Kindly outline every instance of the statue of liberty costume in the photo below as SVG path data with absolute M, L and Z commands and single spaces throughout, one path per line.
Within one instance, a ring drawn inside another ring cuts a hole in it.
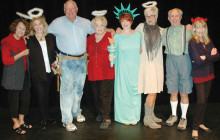
M 114 62 L 115 66 L 115 72 L 114 95 L 114 99 L 115 121 L 126 124 L 135 124 L 140 120 L 141 106 L 141 94 L 138 94 L 138 82 L 139 62 L 139 58 L 141 42 L 141 36 L 139 32 L 130 35 L 126 35 L 116 34 L 114 37 L 115 42 L 114 44 L 116 47 L 115 58 Z M 125 9 L 121 3 L 121 10 L 115 7 L 118 13 L 114 12 L 116 15 L 118 19 L 119 19 L 122 14 L 127 13 L 132 15 L 133 18 L 140 14 L 134 14 L 134 13 L 136 9 L 135 9 L 131 11 L 130 9 L 130 5 Z

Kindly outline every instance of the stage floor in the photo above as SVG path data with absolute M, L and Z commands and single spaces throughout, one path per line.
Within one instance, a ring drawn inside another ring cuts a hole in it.
M 170 112 L 170 107 L 169 103 L 164 105 L 156 105 L 155 114 L 159 117 L 163 119 L 162 128 L 157 130 L 150 129 L 150 128 L 143 125 L 143 110 L 142 112 L 141 119 L 139 123 L 135 126 L 126 126 L 122 124 L 115 122 L 113 119 L 114 113 L 111 114 L 112 123 L 108 130 L 99 130 L 99 122 L 95 122 L 96 113 L 92 106 L 84 105 L 82 107 L 83 111 L 82 113 L 86 118 L 86 122 L 79 123 L 74 120 L 73 123 L 77 126 L 77 130 L 73 132 L 69 132 L 62 126 L 60 113 L 59 106 L 53 106 L 50 111 L 52 116 L 58 120 L 57 124 L 49 123 L 48 125 L 48 129 L 45 130 L 41 129 L 38 111 L 37 107 L 32 107 L 26 121 L 30 121 L 34 128 L 26 131 L 28 132 L 24 135 L 19 135 L 12 131 L 12 122 L 9 116 L 8 109 L 5 107 L 0 109 L 0 139 L 3 140 L 191 140 L 192 124 L 192 111 L 195 104 L 190 104 L 187 116 L 188 118 L 188 125 L 186 130 L 184 131 L 177 130 L 177 123 L 173 126 L 169 127 L 164 124 L 165 120 L 169 118 Z M 220 140 L 220 103 L 208 103 L 207 110 L 205 118 L 206 125 L 212 129 L 213 133 L 209 134 L 203 131 L 199 131 L 199 140 Z M 180 111 L 178 111 L 178 116 L 180 116 Z M 180 107 L 177 108 L 180 110 Z

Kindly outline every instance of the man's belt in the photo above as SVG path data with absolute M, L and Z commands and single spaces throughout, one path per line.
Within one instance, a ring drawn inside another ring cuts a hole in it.
M 76 57 L 81 57 L 85 54 L 77 55 L 71 55 L 60 51 L 60 53 L 67 56 Z

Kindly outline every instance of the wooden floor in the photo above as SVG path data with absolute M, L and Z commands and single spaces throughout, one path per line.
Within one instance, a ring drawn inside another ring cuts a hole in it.
M 112 118 L 112 125 L 106 130 L 99 130 L 99 122 L 95 121 L 96 114 L 92 106 L 86 105 L 82 106 L 83 111 L 82 114 L 84 114 L 86 118 L 86 122 L 79 123 L 74 120 L 73 123 L 77 126 L 77 130 L 73 132 L 69 132 L 62 126 L 61 119 L 60 111 L 58 106 L 53 107 L 50 111 L 52 116 L 59 121 L 55 124 L 49 122 L 48 129 L 44 130 L 40 128 L 40 122 L 37 108 L 33 107 L 30 110 L 30 115 L 28 116 L 26 121 L 30 121 L 34 127 L 26 132 L 28 133 L 24 135 L 18 135 L 12 131 L 12 125 L 7 108 L 0 108 L 0 140 L 191 140 L 192 122 L 192 111 L 194 104 L 190 104 L 187 116 L 188 118 L 188 125 L 186 130 L 184 131 L 177 130 L 177 123 L 173 126 L 169 127 L 164 125 L 164 121 L 169 117 L 170 111 L 170 107 L 169 103 L 164 105 L 156 105 L 155 112 L 157 116 L 163 119 L 162 128 L 158 130 L 153 130 L 148 127 L 144 126 L 142 121 L 143 117 L 143 112 L 142 110 L 141 121 L 135 126 L 126 126 L 122 124 L 115 122 Z M 207 108 L 206 119 L 206 125 L 211 128 L 214 132 L 210 134 L 199 130 L 199 140 L 220 140 L 220 103 L 209 103 Z M 180 112 L 178 112 L 178 113 L 180 117 Z M 180 107 L 177 108 L 180 110 Z M 113 113 L 111 116 L 113 117 Z
M 196 95 L 194 90 L 189 96 L 190 103 L 187 115 L 187 120 L 188 122 L 187 129 L 184 131 L 177 130 L 177 124 L 171 127 L 165 126 L 164 122 L 170 117 L 171 111 L 169 101 L 169 94 L 166 93 L 166 87 L 163 93 L 158 94 L 155 109 L 155 113 L 158 117 L 163 119 L 162 128 L 158 130 L 153 130 L 148 127 L 144 126 L 142 121 L 144 116 L 143 108 L 146 96 L 147 95 L 142 95 L 142 106 L 141 119 L 139 123 L 135 126 L 126 126 L 120 123 L 114 122 L 114 106 L 112 102 L 111 118 L 112 122 L 108 130 L 100 130 L 99 127 L 100 123 L 95 121 L 96 115 L 97 115 L 94 109 L 93 95 L 90 87 L 87 80 L 84 88 L 84 92 L 81 105 L 82 110 L 82 114 L 86 117 L 86 122 L 78 123 L 74 119 L 73 123 L 77 126 L 77 130 L 73 132 L 69 132 L 62 126 L 61 119 L 61 115 L 59 105 L 59 94 L 56 90 L 56 87 L 52 87 L 50 98 L 50 102 L 51 110 L 50 108 L 51 117 L 55 118 L 59 121 L 55 124 L 50 123 L 47 130 L 43 130 L 41 129 L 38 110 L 36 102 L 36 94 L 31 90 L 32 95 L 30 109 L 29 114 L 26 118 L 26 122 L 30 122 L 34 127 L 26 132 L 28 133 L 24 135 L 17 135 L 12 129 L 12 121 L 11 121 L 7 105 L 7 93 L 4 89 L 0 88 L 0 140 L 191 140 L 192 124 L 192 114 L 193 110 L 196 100 Z M 199 130 L 199 140 L 220 140 L 220 97 L 219 93 L 220 89 L 218 78 L 213 83 L 213 84 L 205 117 L 205 124 L 214 131 L 210 134 Z M 178 106 L 178 116 L 180 117 L 181 113 L 180 110 L 180 106 Z M 55 78 L 54 83 L 56 84 L 56 80 Z

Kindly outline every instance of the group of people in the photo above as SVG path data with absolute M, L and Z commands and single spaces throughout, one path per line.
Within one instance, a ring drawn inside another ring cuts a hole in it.
M 48 26 L 46 22 L 44 17 L 38 17 L 31 20 L 30 25 L 27 21 L 20 19 L 16 19 L 11 23 L 10 28 L 11 33 L 5 38 L 1 40 L 2 48 L 2 58 L 4 66 L 3 72 L 2 83 L 3 87 L 8 90 L 8 96 L 9 108 L 13 123 L 13 129 L 16 133 L 21 134 L 26 133 L 25 129 L 29 129 L 33 126 L 24 122 L 24 116 L 28 114 L 28 112 L 30 101 L 30 87 L 33 87 L 36 95 L 39 106 L 40 112 L 41 124 L 43 129 L 46 129 L 47 121 L 50 120 L 49 113 L 49 93 L 51 81 L 53 77 L 53 74 L 51 70 L 51 64 L 55 61 L 55 57 L 56 41 L 54 36 L 47 31 Z M 23 37 L 29 34 L 29 38 L 25 41 Z
M 76 2 L 72 0 L 67 0 L 64 5 L 64 11 L 65 15 L 56 19 L 48 26 L 44 17 L 33 18 L 30 23 L 30 28 L 28 22 L 20 19 L 13 21 L 10 26 L 11 33 L 1 41 L 2 47 L 2 58 L 4 66 L 2 82 L 2 86 L 8 90 L 9 109 L 13 123 L 13 130 L 19 134 L 26 134 L 25 129 L 29 129 L 33 126 L 24 122 L 24 116 L 28 113 L 28 109 L 30 100 L 30 86 L 32 86 L 37 95 L 40 109 L 41 121 L 42 128 L 45 129 L 50 118 L 48 113 L 49 93 L 50 86 L 53 75 L 51 69 L 51 65 L 55 60 L 55 51 L 58 47 L 60 57 L 65 57 L 61 62 L 61 68 L 62 74 L 60 77 L 61 84 L 60 91 L 60 106 L 63 126 L 69 131 L 74 131 L 78 128 L 71 122 L 75 119 L 79 122 L 84 122 L 86 119 L 81 113 L 80 103 L 82 98 L 87 69 L 87 51 L 88 55 L 88 77 L 93 93 L 95 107 L 97 111 L 96 121 L 101 121 L 100 129 L 107 129 L 111 123 L 110 114 L 112 98 L 114 93 L 114 117 L 115 121 L 128 125 L 135 125 L 140 121 L 141 107 L 141 93 L 148 94 L 144 103 L 145 113 L 143 121 L 145 125 L 153 129 L 157 129 L 161 128 L 162 119 L 155 117 L 154 110 L 157 94 L 163 91 L 164 78 L 163 57 L 162 46 L 165 46 L 166 62 L 166 83 L 170 99 L 171 109 L 172 113 L 169 118 L 165 123 L 168 126 L 172 126 L 178 119 L 177 113 L 178 97 L 180 93 L 180 103 L 182 114 L 177 128 L 181 130 L 185 130 L 187 125 L 187 118 L 186 116 L 189 104 L 188 94 L 192 92 L 193 83 L 195 83 L 197 98 L 197 102 L 194 113 L 192 139 L 198 139 L 198 129 L 200 128 L 208 132 L 212 131 L 204 125 L 204 116 L 214 74 L 213 63 L 219 59 L 219 54 L 208 35 L 207 19 L 198 17 L 192 20 L 192 29 L 186 28 L 181 22 L 183 12 L 178 8 L 171 9 L 168 13 L 168 19 L 171 25 L 170 27 L 163 29 L 157 25 L 158 13 L 157 3 L 152 1 L 143 4 L 144 9 L 145 22 L 138 25 L 135 30 L 131 29 L 134 18 L 140 14 L 134 14 L 135 10 L 130 10 L 130 5 L 125 9 L 121 3 L 121 9 L 116 8 L 116 15 L 122 28 L 117 30 L 115 35 L 115 30 L 107 28 L 107 20 L 104 15 L 107 11 L 97 12 L 93 14 L 95 16 L 91 22 L 87 19 L 81 17 L 77 15 L 78 9 Z M 111 45 L 116 47 L 115 53 L 110 55 L 107 48 Z M 29 38 L 25 41 L 23 37 L 29 34 Z M 110 62 L 114 64 L 112 68 Z

